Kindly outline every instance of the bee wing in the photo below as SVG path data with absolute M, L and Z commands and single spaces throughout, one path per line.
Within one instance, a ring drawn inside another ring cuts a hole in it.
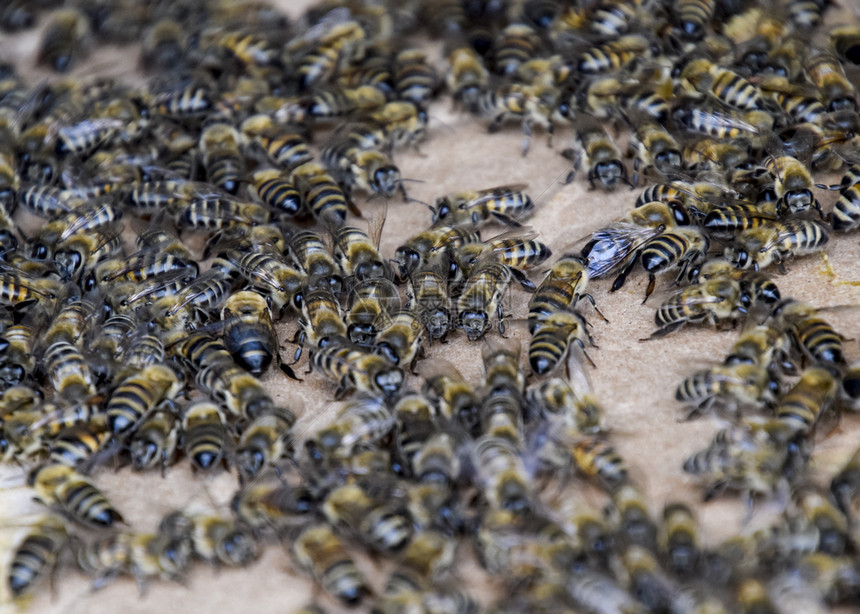
M 146 296 L 157 293 L 166 288 L 173 282 L 179 279 L 185 279 L 187 284 L 196 277 L 196 273 L 192 273 L 190 269 L 176 269 L 159 275 L 148 280 L 149 283 L 145 283 L 138 286 L 138 290 L 124 299 L 124 304 L 127 305 L 135 302 Z
M 528 184 L 522 183 L 518 184 L 503 185 L 476 191 L 476 197 L 458 204 L 458 208 L 463 209 L 469 209 L 487 202 L 493 199 L 506 196 L 516 192 L 521 192 L 527 188 Z
M 588 263 L 587 270 L 590 278 L 595 278 L 607 275 L 623 262 L 630 256 L 638 251 L 643 245 L 663 231 L 662 227 L 653 228 L 641 226 L 627 222 L 615 222 L 604 228 L 592 233 L 593 244 L 588 254 Z

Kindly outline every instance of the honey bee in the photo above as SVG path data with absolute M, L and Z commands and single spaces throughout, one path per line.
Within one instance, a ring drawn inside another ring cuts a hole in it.
M 240 140 L 239 132 L 230 124 L 222 121 L 213 121 L 202 130 L 199 147 L 202 154 L 203 164 L 209 182 L 229 193 L 235 194 L 239 187 L 241 177 L 244 171 L 244 160 L 239 146 Z
M 49 463 L 33 469 L 28 476 L 27 483 L 35 492 L 38 499 L 45 505 L 58 510 L 75 522 L 89 528 L 98 529 L 106 529 L 123 520 L 119 512 L 111 505 L 103 494 L 89 481 L 69 466 Z
M 370 347 L 378 332 L 387 326 L 390 319 L 390 314 L 398 309 L 400 304 L 400 298 L 397 289 L 392 282 L 384 278 L 375 278 L 356 284 L 352 290 L 349 302 L 349 308 L 345 318 L 341 318 L 340 322 L 346 325 L 347 335 L 352 342 L 364 347 Z M 332 326 L 335 331 L 334 335 L 339 335 L 340 326 L 332 314 Z
M 817 550 L 834 557 L 844 555 L 849 543 L 848 522 L 842 511 L 820 492 L 810 488 L 804 488 L 795 493 L 795 501 L 796 513 L 803 524 L 814 529 L 817 534 Z
M 271 410 L 274 406 L 271 398 L 257 379 L 239 366 L 235 366 L 231 358 L 229 362 L 213 361 L 200 369 L 195 378 L 195 382 L 202 391 L 208 394 L 234 415 L 252 419 L 261 414 Z
M 297 130 L 275 122 L 268 115 L 253 115 L 241 123 L 240 128 L 242 135 L 260 145 L 270 160 L 280 169 L 289 173 L 303 164 L 312 161 L 313 157 L 309 149 L 307 141 L 303 135 Z
M 502 298 L 512 279 L 511 269 L 490 255 L 481 258 L 475 264 L 457 301 L 457 325 L 464 330 L 471 341 L 482 338 L 491 328 L 491 319 L 494 315 L 498 318 L 500 334 L 504 335 L 504 317 L 502 311 Z
M 185 60 L 186 48 L 185 33 L 181 25 L 172 19 L 164 18 L 151 25 L 144 34 L 141 47 L 140 65 L 144 68 L 150 70 L 168 70 L 182 64 Z
M 786 444 L 797 432 L 790 424 L 777 420 L 747 418 L 736 426 L 718 431 L 710 445 L 687 459 L 683 465 L 684 471 L 698 477 L 705 482 L 705 500 L 709 500 L 726 490 L 735 490 L 744 493 L 751 502 L 755 494 L 770 495 L 784 492 L 795 452 L 791 451 Z
M 423 231 L 411 237 L 402 245 L 395 250 L 394 262 L 399 268 L 398 275 L 400 279 L 404 279 L 418 267 L 431 262 L 435 256 L 450 249 L 455 249 L 465 244 L 480 241 L 480 234 L 476 231 L 455 226 L 441 226 Z
M 682 165 L 681 152 L 681 147 L 672 135 L 659 123 L 646 119 L 641 121 L 634 117 L 632 123 L 636 137 L 632 139 L 629 148 L 634 154 L 634 164 L 633 185 L 638 185 L 640 168 L 644 176 L 652 170 L 661 175 L 680 170 Z
M 478 410 L 480 399 L 475 390 L 463 377 L 455 367 L 449 363 L 434 361 L 436 367 L 424 373 L 424 383 L 422 387 L 422 393 L 426 395 L 436 407 L 438 415 L 442 417 L 447 421 L 457 421 L 469 425 L 475 420 Z
M 49 454 L 49 463 L 60 464 L 83 470 L 82 466 L 89 462 L 103 447 L 110 435 L 103 417 L 96 416 L 88 422 L 77 424 L 71 427 L 61 430 L 53 440 Z
M 229 433 L 224 413 L 218 405 L 210 401 L 201 400 L 193 403 L 186 408 L 182 420 L 182 448 L 196 471 L 210 471 L 227 460 L 227 445 Z
M 729 106 L 743 111 L 762 110 L 768 110 L 765 100 L 760 90 L 748 80 L 736 73 L 728 69 L 720 67 L 706 59 L 696 59 L 688 63 L 683 69 L 680 76 L 692 89 L 705 96 L 709 95 Z
M 856 92 L 851 82 L 847 79 L 843 68 L 837 57 L 830 52 L 820 50 L 810 54 L 806 65 L 806 73 L 810 81 L 814 85 L 818 92 L 822 102 L 829 111 L 837 111 L 845 109 L 852 111 L 857 111 Z
M 679 270 L 674 283 L 679 283 L 684 277 L 695 278 L 700 264 L 705 260 L 709 244 L 708 237 L 695 227 L 677 227 L 662 233 L 652 239 L 642 247 L 639 253 L 639 258 L 643 267 L 649 273 L 649 282 L 646 292 L 645 301 L 652 294 L 657 275 L 676 266 Z M 630 269 L 623 272 L 613 284 L 613 290 L 623 285 L 623 277 Z
M 775 320 L 775 324 L 781 329 L 787 331 L 806 357 L 812 361 L 814 365 L 824 366 L 838 371 L 845 362 L 843 350 L 842 338 L 829 323 L 820 316 L 815 308 L 811 306 L 792 299 L 786 299 L 775 307 L 772 314 Z
M 604 73 L 627 68 L 634 61 L 648 58 L 651 54 L 652 46 L 648 38 L 640 34 L 628 34 L 589 49 L 580 54 L 576 61 L 579 72 L 589 75 Z
M 833 211 L 831 215 L 831 225 L 834 231 L 841 232 L 848 232 L 853 230 L 860 226 L 860 177 L 858 181 L 843 189 L 839 198 L 834 205 Z
M 280 316 L 288 308 L 301 312 L 306 279 L 305 275 L 291 266 L 282 253 L 272 248 L 261 247 L 253 251 L 228 250 L 218 255 L 228 273 L 234 270 L 247 280 L 252 286 L 261 290 L 271 304 L 271 309 Z M 208 287 L 199 289 L 204 295 L 209 294 Z M 172 309 L 179 309 L 178 305 Z
M 829 236 L 823 224 L 813 220 L 792 219 L 781 222 L 776 222 L 742 232 L 738 237 L 736 246 L 726 248 L 725 258 L 741 269 L 752 268 L 756 271 L 775 263 L 784 269 L 783 260 L 793 256 L 801 256 L 818 251 L 829 241 Z
M 175 413 L 167 405 L 162 407 L 145 416 L 138 422 L 130 436 L 127 444 L 133 469 L 137 471 L 142 471 L 158 466 L 163 476 L 166 467 L 174 461 L 178 445 L 180 423 Z
M 544 375 L 550 372 L 558 365 L 568 352 L 571 344 L 575 343 L 580 349 L 586 360 L 593 365 L 593 363 L 585 350 L 585 341 L 596 347 L 587 328 L 587 322 L 581 315 L 574 310 L 558 310 L 544 317 L 533 330 L 528 353 L 529 363 L 534 373 Z
M 38 57 L 39 63 L 47 65 L 56 72 L 67 72 L 74 64 L 82 59 L 87 55 L 91 36 L 91 30 L 89 21 L 83 13 L 74 9 L 65 9 L 54 12 L 48 25 L 42 36 Z
M 385 436 L 394 426 L 395 418 L 382 399 L 364 397 L 348 403 L 330 426 L 318 432 L 314 439 L 306 443 L 307 450 L 313 460 L 322 460 L 336 454 L 349 454 L 354 447 L 364 442 L 374 442 Z
M 468 45 L 455 48 L 448 53 L 447 60 L 450 68 L 446 75 L 446 85 L 454 100 L 469 104 L 476 100 L 480 94 L 488 89 L 490 80 L 490 75 L 480 55 Z
M 315 218 L 326 224 L 336 227 L 342 224 L 346 218 L 347 208 L 347 198 L 335 180 L 331 177 L 323 166 L 315 162 L 307 162 L 294 168 L 291 173 L 290 179 L 302 196 L 302 200 Z
M 299 322 L 301 329 L 298 335 L 300 346 L 295 355 L 295 361 L 301 357 L 301 348 L 306 340 L 313 346 L 322 349 L 328 347 L 332 344 L 336 344 L 350 334 L 342 314 L 339 303 L 328 289 L 321 289 L 309 293 L 305 296 L 302 305 L 302 315 Z
M 775 410 L 776 419 L 785 425 L 789 425 L 792 431 L 807 434 L 813 430 L 821 415 L 833 408 L 838 390 L 838 381 L 828 370 L 816 367 L 809 367 L 800 373 L 800 380 L 787 392 L 783 395 Z
M 507 438 L 486 435 L 475 442 L 475 453 L 479 477 L 482 484 L 482 492 L 492 508 L 509 511 L 517 515 L 524 515 L 533 509 L 533 495 L 528 475 L 521 454 Z
M 412 367 L 423 354 L 423 335 L 424 327 L 416 314 L 407 308 L 390 313 L 390 319 L 386 326 L 377 332 L 371 347 L 394 365 L 404 365 L 408 364 Z
M 265 467 L 276 464 L 281 458 L 291 453 L 291 435 L 290 431 L 296 419 L 294 414 L 288 409 L 273 408 L 256 415 L 241 434 L 235 453 L 235 463 L 239 473 L 241 483 L 245 483 L 255 478 Z
M 417 48 L 408 48 L 398 52 L 394 58 L 393 69 L 394 88 L 399 98 L 413 102 L 417 105 L 425 104 L 433 98 L 438 86 L 438 75 L 432 66 L 427 62 L 425 53 Z
M 659 337 L 674 331 L 688 323 L 708 322 L 714 324 L 735 319 L 746 312 L 740 301 L 741 295 L 740 283 L 731 279 L 712 279 L 683 289 L 672 295 L 661 304 L 655 315 L 655 322 L 659 328 L 651 337 Z
M 58 518 L 54 516 L 46 516 L 29 527 L 26 537 L 15 547 L 9 568 L 7 579 L 7 585 L 12 595 L 16 599 L 29 592 L 37 585 L 46 573 L 50 574 L 55 570 L 59 557 L 67 544 L 68 536 L 65 524 Z
M 768 158 L 765 162 L 765 167 L 775 179 L 774 192 L 777 197 L 776 208 L 776 215 L 781 217 L 785 208 L 789 215 L 794 215 L 815 207 L 823 219 L 824 215 L 819 204 L 812 194 L 811 189 L 814 184 L 809 170 L 795 158 L 788 156 Z
M 231 198 L 213 197 L 205 197 L 190 202 L 179 207 L 176 213 L 176 223 L 182 229 L 217 230 L 237 224 L 268 224 L 272 214 L 267 207 L 255 203 L 238 201 Z
M 476 96 L 467 106 L 472 115 L 489 116 L 493 118 L 488 127 L 490 133 L 498 132 L 509 117 L 520 119 L 524 136 L 521 152 L 524 157 L 529 152 L 533 125 L 541 126 L 546 132 L 550 146 L 554 129 L 553 115 L 559 99 L 556 89 L 537 84 L 530 85 L 511 83 Z
M 493 221 L 497 221 L 512 227 L 520 227 L 519 219 L 529 214 L 534 209 L 534 202 L 525 192 L 526 184 L 515 184 L 474 191 L 455 192 L 438 198 L 433 207 L 433 227 L 464 226 L 475 230 Z
M 413 103 L 406 101 L 394 101 L 386 103 L 380 110 L 370 113 L 369 118 L 383 129 L 385 135 L 392 148 L 408 145 L 417 146 L 417 143 L 425 139 L 427 134 L 428 115 L 426 111 Z
M 612 492 L 612 498 L 613 506 L 618 518 L 619 538 L 623 544 L 640 546 L 655 551 L 657 542 L 658 529 L 650 515 L 649 508 L 640 490 L 629 482 L 625 482 Z
M 444 339 L 451 327 L 451 304 L 448 292 L 448 280 L 445 271 L 445 256 L 441 254 L 430 262 L 420 267 L 408 276 L 408 295 L 409 301 L 408 308 L 414 312 L 426 331 L 431 343 L 435 339 Z
M 684 578 L 695 574 L 702 554 L 699 542 L 699 527 L 695 516 L 688 506 L 682 503 L 671 503 L 664 506 L 660 538 L 660 549 L 667 568 L 678 577 Z
M 740 363 L 731 365 L 713 367 L 707 370 L 698 372 L 686 378 L 676 390 L 675 398 L 691 408 L 688 417 L 691 417 L 714 406 L 719 409 L 724 409 L 737 415 L 743 407 L 758 407 L 763 404 L 772 405 L 776 400 L 776 395 L 779 391 L 778 380 L 772 377 L 763 366 Z
M 60 395 L 70 400 L 81 400 L 96 394 L 96 380 L 84 356 L 73 343 L 60 339 L 46 348 L 44 358 L 46 370 L 53 388 Z
M 345 605 L 352 606 L 358 605 L 371 591 L 363 575 L 356 566 L 340 539 L 327 524 L 317 523 L 305 527 L 294 541 L 292 549 L 297 563 L 311 574 L 315 581 L 322 586 L 324 590 Z
M 106 414 L 109 428 L 113 434 L 124 433 L 135 427 L 143 417 L 164 401 L 174 398 L 184 388 L 184 384 L 173 369 L 164 365 L 149 365 L 137 373 L 132 374 L 122 380 L 112 394 L 106 406 Z
M 551 421 L 557 420 L 563 425 L 572 425 L 581 433 L 592 434 L 600 430 L 600 421 L 603 411 L 601 405 L 592 391 L 586 370 L 579 360 L 571 360 L 571 383 L 562 378 L 554 377 L 533 385 L 526 393 L 526 399 L 533 410 L 538 410 Z
M 193 514 L 189 519 L 191 526 L 190 538 L 194 554 L 203 560 L 213 565 L 218 564 L 230 567 L 240 567 L 247 566 L 259 557 L 259 549 L 256 542 L 246 528 L 233 521 L 215 515 L 205 514 Z
M 342 226 L 335 231 L 334 239 L 335 245 L 334 255 L 346 275 L 354 276 L 357 281 L 362 282 L 369 279 L 384 278 L 388 277 L 387 265 L 379 253 L 378 248 L 378 233 L 374 232 L 372 237 L 355 227 L 347 226 Z
M 254 375 L 259 376 L 267 370 L 274 357 L 277 357 L 281 369 L 291 371 L 287 365 L 281 363 L 277 337 L 272 322 L 269 308 L 264 297 L 257 292 L 243 291 L 232 294 L 225 303 L 222 312 L 222 319 L 225 323 L 223 340 L 226 348 L 231 354 L 236 363 Z
M 619 182 L 630 183 L 627 177 L 627 170 L 623 163 L 620 151 L 601 125 L 592 118 L 580 120 L 577 130 L 577 137 L 581 152 L 577 155 L 571 150 L 566 150 L 562 155 L 569 159 L 574 161 L 574 167 L 567 179 L 568 184 L 584 158 L 588 169 L 587 178 L 591 188 L 595 189 L 595 181 L 599 181 L 602 187 L 609 191 L 613 191 Z
M 345 526 L 359 539 L 375 550 L 388 553 L 397 551 L 404 547 L 412 536 L 412 523 L 407 514 L 394 503 L 375 502 L 358 485 L 348 484 L 335 489 L 328 493 L 321 506 L 322 513 L 334 527 Z
M 716 4 L 713 0 L 682 0 L 674 7 L 673 16 L 681 37 L 688 41 L 697 41 L 702 39 L 705 35 L 715 12 Z
M 330 379 L 340 383 L 335 398 L 339 398 L 352 389 L 371 394 L 380 394 L 386 397 L 390 397 L 398 392 L 403 382 L 403 371 L 382 357 L 348 345 L 331 344 L 326 347 L 314 350 L 311 356 L 312 365 L 320 370 Z
M 353 147 L 349 141 L 343 140 L 331 143 L 322 150 L 321 158 L 329 168 L 335 177 L 339 179 L 339 183 L 348 201 L 352 201 L 352 190 L 356 189 L 390 198 L 399 190 L 405 202 L 409 200 L 400 171 L 388 155 L 378 150 Z
M 628 576 L 628 587 L 632 594 L 636 595 L 638 600 L 646 606 L 649 610 L 656 611 L 668 609 L 676 604 L 679 587 L 672 579 L 667 576 L 660 566 L 654 554 L 649 550 L 640 546 L 630 546 L 621 555 L 621 561 Z
M 298 51 L 297 47 L 307 46 L 307 50 L 300 56 L 296 67 L 300 89 L 307 90 L 330 81 L 340 68 L 355 60 L 362 59 L 367 39 L 367 32 L 357 21 L 343 19 L 341 15 L 330 13 L 302 37 L 291 42 L 285 48 L 287 64 L 290 64 L 290 54 Z

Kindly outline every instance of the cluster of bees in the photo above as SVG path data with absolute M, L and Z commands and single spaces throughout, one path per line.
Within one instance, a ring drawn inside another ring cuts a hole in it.
M 149 84 L 137 89 L 111 79 L 52 81 L 30 88 L 9 64 L 0 69 L 0 450 L 27 470 L 26 486 L 46 511 L 11 552 L 5 583 L 15 599 L 38 590 L 55 568 L 76 564 L 98 587 L 123 574 L 139 582 L 183 579 L 194 559 L 221 567 L 250 566 L 266 543 L 281 543 L 329 597 L 347 606 L 371 603 L 372 612 L 471 613 L 483 607 L 453 575 L 457 549 L 468 538 L 482 567 L 506 587 L 493 612 L 730 612 L 815 611 L 860 599 L 860 451 L 833 478 L 828 491 L 810 485 L 806 472 L 819 423 L 860 403 L 860 364 L 847 365 L 841 336 L 815 307 L 783 296 L 766 269 L 823 249 L 831 235 L 860 228 L 860 118 L 850 73 L 860 65 L 860 28 L 849 25 L 818 33 L 825 3 L 802 0 L 769 2 L 598 0 L 594 2 L 423 0 L 392 2 L 329 0 L 309 10 L 300 28 L 264 4 L 222 0 L 154 1 L 80 0 L 48 13 L 38 61 L 61 73 L 83 60 L 95 43 L 139 41 Z M 699 323 L 744 328 L 725 360 L 682 381 L 675 396 L 694 416 L 712 410 L 733 421 L 683 467 L 702 479 L 707 498 L 727 491 L 785 500 L 784 523 L 705 548 L 691 508 L 670 502 L 656 520 L 622 457 L 614 450 L 587 372 L 592 337 L 581 304 L 603 318 L 587 287 L 593 279 L 613 277 L 612 290 L 621 288 L 638 263 L 649 275 L 646 301 L 664 273 L 678 286 L 656 308 L 654 338 Z M 383 217 L 366 231 L 347 220 L 361 216 L 354 195 L 411 201 L 393 156 L 427 138 L 428 106 L 444 90 L 464 111 L 489 119 L 491 133 L 513 120 L 523 126 L 525 156 L 533 130 L 573 125 L 576 144 L 562 153 L 595 189 L 650 181 L 628 214 L 553 260 L 539 285 L 526 276 L 553 256 L 525 221 L 537 206 L 521 184 L 449 193 L 430 204 L 429 225 L 386 257 L 378 249 Z M 112 465 L 163 473 L 183 456 L 200 477 L 235 468 L 240 484 L 228 514 L 172 510 L 152 533 L 132 531 L 90 475 Z M 275 401 L 259 379 L 275 364 L 290 378 L 302 354 L 346 402 L 334 421 L 308 437 L 295 431 L 296 415 Z M 452 365 L 422 363 L 434 343 L 485 340 L 482 380 L 470 384 Z M 505 341 L 505 299 L 515 281 L 529 293 L 527 378 L 518 344 Z M 27 29 L 54 2 L 11 1 L 0 10 L 0 28 Z M 374 591 L 353 559 L 358 548 L 398 562 L 381 591 Z M 403 41 L 421 31 L 442 39 L 443 63 Z M 275 321 L 297 323 L 293 362 L 282 359 Z M 609 501 L 605 509 L 553 487 L 575 479 Z M 607 125 L 629 129 L 632 179 Z M 825 216 L 813 189 L 840 190 L 834 210 Z M 816 184 L 812 172 L 837 172 L 848 166 L 839 185 Z M 311 138 L 325 139 L 315 156 Z

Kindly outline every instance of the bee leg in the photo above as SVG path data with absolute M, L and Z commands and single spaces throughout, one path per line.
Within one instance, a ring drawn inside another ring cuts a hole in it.
M 813 207 L 817 211 L 819 215 L 822 220 L 829 221 L 828 218 L 823 211 L 819 201 L 817 199 L 813 199 Z
M 554 123 L 550 120 L 547 125 L 547 147 L 551 149 L 553 145 L 554 127 Z
M 621 288 L 625 283 L 628 276 L 632 271 L 638 259 L 635 255 L 614 281 L 610 291 L 614 292 Z
M 503 124 L 506 117 L 506 113 L 502 113 L 493 118 L 493 119 L 488 126 L 488 132 L 492 134 L 497 132 L 501 130 Z
M 523 121 L 523 128 L 524 136 L 523 143 L 521 147 L 521 154 L 524 158 L 527 155 L 530 148 L 530 143 L 532 135 L 531 123 L 527 121 Z
M 279 365 L 279 369 L 286 375 L 290 378 L 296 381 L 303 381 L 302 379 L 297 377 L 296 373 L 294 371 L 289 365 L 284 363 L 279 357 L 278 361 Z M 310 373 L 310 370 L 307 372 Z
M 596 305 L 594 298 L 591 294 L 586 293 L 580 296 L 580 298 L 584 298 L 589 301 L 595 311 L 599 316 L 604 321 L 608 323 L 609 321 Z
M 655 287 L 656 277 L 652 272 L 649 276 L 649 282 L 646 290 L 646 294 L 644 300 L 643 298 L 642 304 L 645 304 L 648 299 L 652 294 Z
M 335 393 L 335 400 L 338 401 L 343 400 L 351 390 L 350 385 L 347 378 L 344 378 L 339 385 Z
M 638 185 L 640 160 L 639 157 L 635 157 L 633 164 L 634 171 L 633 176 L 633 185 Z
M 711 500 L 721 494 L 725 490 L 727 486 L 726 482 L 721 480 L 713 483 L 708 486 L 705 491 L 703 495 L 703 501 L 707 502 Z
M 522 287 L 525 290 L 530 293 L 534 293 L 536 291 L 536 287 L 534 283 L 529 280 L 521 270 L 512 267 L 508 267 L 512 275 L 518 282 Z
M 497 315 L 499 322 L 499 333 L 503 338 L 507 338 L 505 334 L 505 328 L 506 328 L 504 323 L 505 315 L 503 314 L 501 304 L 497 305 Z

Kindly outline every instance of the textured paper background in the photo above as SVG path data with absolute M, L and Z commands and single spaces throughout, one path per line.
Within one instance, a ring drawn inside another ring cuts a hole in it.
M 743 525 L 744 505 L 731 495 L 703 505 L 697 484 L 680 469 L 685 458 L 706 445 L 722 423 L 711 416 L 692 422 L 678 422 L 680 408 L 673 398 L 675 387 L 685 375 L 721 359 L 739 334 L 691 326 L 657 341 L 637 342 L 654 331 L 653 316 L 660 296 L 641 306 L 647 279 L 639 272 L 619 292 L 609 295 L 607 280 L 593 282 L 592 291 L 609 324 L 591 316 L 597 349 L 589 350 L 598 367 L 591 374 L 595 390 L 606 408 L 605 423 L 613 431 L 612 442 L 631 466 L 633 478 L 645 492 L 657 514 L 668 500 L 679 500 L 694 505 L 703 528 L 703 543 L 714 544 L 733 533 L 769 524 L 779 512 L 774 504 L 759 504 L 749 525 Z M 394 158 L 404 177 L 422 180 L 408 185 L 410 195 L 425 202 L 450 191 L 524 182 L 538 207 L 529 222 L 556 252 L 629 211 L 638 193 L 623 187 L 613 194 L 588 190 L 582 173 L 569 186 L 560 183 L 570 166 L 558 153 L 573 143 L 571 127 L 559 127 L 552 150 L 546 146 L 545 135 L 536 133 L 529 156 L 519 156 L 522 134 L 513 123 L 499 134 L 487 135 L 485 124 L 453 109 L 447 99 L 431 106 L 429 140 L 417 151 L 399 151 Z M 186 613 L 250 611 L 260 614 L 291 612 L 315 596 L 332 611 L 340 611 L 304 574 L 295 569 L 285 549 L 273 543 L 256 564 L 245 570 L 213 570 L 200 563 L 193 566 L 185 585 L 153 582 L 143 599 L 130 578 L 120 578 L 101 591 L 91 592 L 86 577 L 66 567 L 57 574 L 54 597 L 44 584 L 29 611 L 70 614 L 122 610 L 124 614 L 181 611 Z M 103 468 L 94 477 L 134 530 L 151 532 L 166 511 L 212 500 L 226 506 L 237 485 L 234 476 L 221 474 L 207 480 L 192 476 L 186 460 L 169 470 L 165 478 Z M 860 280 L 860 235 L 834 237 L 826 249 L 837 278 L 826 276 L 822 260 L 816 255 L 792 262 L 787 276 L 774 276 L 783 294 L 820 306 L 860 305 L 860 286 L 845 283 Z M 336 387 L 314 373 L 298 385 L 273 370 L 263 379 L 277 401 L 290 407 L 301 417 L 295 432 L 312 432 L 331 419 L 338 406 L 330 402 Z M 9 544 L 21 538 L 18 515 L 40 511 L 20 485 L 26 472 L 18 466 L 3 466 L 0 471 L 4 488 L 0 501 L 0 548 L 5 594 Z M 817 443 L 811 467 L 815 479 L 828 478 L 860 444 L 860 417 L 847 415 L 838 427 Z M 429 212 L 419 204 L 403 204 L 396 199 L 390 203 L 380 248 L 389 256 L 404 238 L 429 225 Z M 113 74 L 139 83 L 135 49 L 99 48 L 89 62 L 72 75 Z M 469 343 L 458 333 L 449 344 L 430 347 L 428 360 L 441 357 L 457 365 L 469 382 L 479 382 L 482 343 Z M 34 66 L 38 37 L 33 31 L 17 37 L 0 37 L 0 59 L 15 59 L 36 82 L 42 75 Z M 456 576 L 467 580 L 465 586 L 486 603 L 501 586 L 486 577 L 473 561 L 470 544 L 464 542 L 457 554 L 463 563 Z M 860 335 L 860 311 L 848 309 L 829 312 L 827 318 L 845 337 L 848 360 L 860 358 L 856 340 Z M 358 561 L 376 589 L 382 589 L 388 568 L 363 557 Z M 517 287 L 511 296 L 514 318 L 524 318 L 528 296 Z M 278 326 L 286 356 L 293 355 L 294 322 Z M 365 203 L 358 201 L 367 218 L 382 214 L 383 204 L 378 198 Z M 309 1 L 281 0 L 289 14 L 298 15 Z M 527 347 L 528 338 L 523 325 L 513 325 L 510 333 Z M 828 211 L 835 195 L 819 192 L 818 196 Z M 585 494 L 596 506 L 604 503 L 589 490 Z M 537 283 L 541 273 L 530 276 Z

